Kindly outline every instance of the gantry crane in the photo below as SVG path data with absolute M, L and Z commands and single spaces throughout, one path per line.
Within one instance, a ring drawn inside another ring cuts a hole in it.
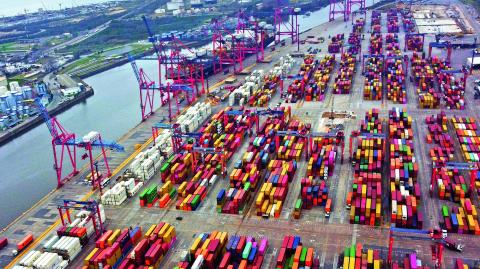
M 313 149 L 312 147 L 314 138 L 335 138 L 335 144 L 341 147 L 341 161 L 343 164 L 344 144 L 345 146 L 344 139 L 344 131 L 334 129 L 332 132 L 326 133 L 313 132 L 309 133 L 305 132 L 289 131 L 277 131 L 275 137 L 275 143 L 277 152 L 280 145 L 280 137 L 286 136 L 290 136 L 306 138 L 306 158 L 309 158 L 312 153 Z
M 361 133 L 358 131 L 352 131 L 352 132 L 349 139 L 349 155 L 351 160 L 353 160 L 353 138 L 356 137 L 370 139 L 379 139 L 386 140 L 386 135 L 381 133 Z M 384 140 L 383 147 L 383 152 L 385 152 L 385 150 L 386 144 Z
M 451 56 L 453 48 L 451 42 L 447 41 L 443 42 L 430 42 L 429 45 L 428 56 L 429 60 L 431 58 L 432 48 L 441 48 L 439 49 L 446 48 L 447 50 L 447 55 L 446 59 L 449 64 L 451 60 Z
M 225 112 L 224 115 L 224 124 L 225 126 L 228 122 L 228 116 L 236 116 L 240 115 L 247 116 L 253 116 L 256 124 L 256 131 L 258 134 L 259 130 L 259 122 L 260 116 L 273 116 L 280 117 L 283 121 L 284 117 L 284 111 L 267 108 L 269 109 L 261 110 L 230 110 Z
M 71 133 L 66 130 L 55 117 L 51 118 L 46 109 L 38 97 L 35 101 L 41 115 L 50 132 L 52 139 L 51 143 L 54 157 L 54 167 L 57 177 L 57 188 L 59 188 L 68 180 L 80 172 L 77 169 L 76 148 L 83 148 L 88 152 L 82 156 L 82 159 L 89 158 L 92 185 L 94 189 L 98 187 L 102 190 L 102 185 L 101 181 L 103 177 L 99 175 L 94 158 L 92 151 L 95 148 L 101 149 L 103 158 L 107 171 L 106 177 L 110 177 L 111 175 L 105 148 L 109 148 L 118 151 L 124 151 L 124 147 L 113 141 L 102 140 L 100 133 L 96 132 L 91 132 L 81 139 L 76 139 L 75 133 Z M 73 171 L 65 177 L 62 176 L 63 168 L 63 163 L 66 152 L 68 155 L 68 159 Z M 56 149 L 60 146 L 60 150 Z
M 64 226 L 73 222 L 70 215 L 70 210 L 85 210 L 89 212 L 89 214 L 87 217 L 87 222 L 91 220 L 93 225 L 94 231 L 97 238 L 99 238 L 103 233 L 104 228 L 103 224 L 106 220 L 102 218 L 99 205 L 95 200 L 85 201 L 63 200 L 63 204 L 57 206 L 63 227 Z M 64 214 L 66 214 L 67 219 L 68 223 L 65 221 Z
M 466 90 L 466 86 L 468 75 L 468 70 L 465 68 L 461 69 L 457 69 L 447 70 L 440 70 L 440 73 L 451 74 L 463 74 L 462 81 L 463 89 Z
M 435 244 L 432 247 L 432 259 L 434 263 L 435 268 L 441 268 L 443 257 L 443 250 L 444 240 L 447 236 L 446 231 L 437 229 L 433 229 L 428 231 L 424 230 L 420 230 L 400 228 L 391 227 L 389 234 L 389 244 L 387 262 L 391 269 L 392 263 L 392 256 L 394 240 L 394 237 L 407 237 L 411 239 L 418 240 L 426 240 L 430 241 L 433 240 Z M 401 235 L 403 234 L 410 234 L 408 235 Z M 401 233 L 399 234 L 393 234 L 395 233 Z
M 432 173 L 430 187 L 430 196 L 433 196 L 433 187 L 435 186 L 437 178 L 438 178 L 439 169 L 454 170 L 461 170 L 470 171 L 470 185 L 469 190 L 472 194 L 473 193 L 475 189 L 475 184 L 476 176 L 478 171 L 478 167 L 476 163 L 449 162 L 444 162 L 436 161 L 438 162 L 433 162 L 432 167 Z
M 171 130 L 172 134 L 171 133 L 173 152 L 177 153 L 182 149 L 183 143 L 182 139 L 185 138 L 195 138 L 197 145 L 199 142 L 200 137 L 201 139 L 202 133 L 192 132 L 182 132 L 180 124 L 177 123 L 173 124 L 169 124 L 161 122 L 157 123 L 152 126 L 152 133 L 154 144 L 155 146 L 155 141 L 158 136 L 158 133 L 160 129 L 166 129 Z
M 204 159 L 202 154 L 217 154 L 220 156 L 221 170 L 222 177 L 225 178 L 226 174 L 226 154 L 225 150 L 220 148 L 206 147 L 194 147 L 192 148 L 193 158 L 192 167 L 192 171 L 194 171 L 194 168 L 196 164 L 197 166 L 199 159 L 198 161 L 194 153 L 201 153 L 202 155 L 202 160 Z

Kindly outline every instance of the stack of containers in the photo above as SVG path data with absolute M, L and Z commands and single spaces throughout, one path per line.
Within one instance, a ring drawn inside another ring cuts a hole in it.
M 349 94 L 352 86 L 352 82 L 355 72 L 356 60 L 355 56 L 349 53 L 343 53 L 341 59 L 339 70 L 337 76 L 335 80 L 333 91 L 334 94 Z
M 328 46 L 328 52 L 331 53 L 338 53 L 340 52 L 340 48 L 342 47 L 344 39 L 344 34 L 337 34 L 337 35 L 332 37 L 330 42 Z
M 249 129 L 253 128 L 254 119 L 250 112 L 246 110 L 243 115 L 227 115 L 226 112 L 231 110 L 231 106 L 212 116 L 210 122 L 204 125 L 199 131 L 202 135 L 200 139 L 201 146 L 209 148 L 220 148 L 224 150 L 224 154 L 212 153 L 205 154 L 203 163 L 198 163 L 194 168 L 193 175 L 188 182 L 183 182 L 178 188 L 178 192 L 179 198 L 176 204 L 176 209 L 191 211 L 196 209 L 206 197 L 210 188 L 216 181 L 217 177 L 222 176 L 222 162 L 227 163 L 239 148 L 245 135 Z M 198 160 L 202 159 L 199 153 L 194 153 L 199 155 L 195 158 Z
M 406 46 L 407 50 L 417 52 L 423 52 L 423 49 L 422 36 L 414 35 L 409 35 L 405 38 L 407 38 L 407 41 Z
M 296 199 L 293 215 L 295 219 L 299 219 L 301 214 L 301 209 L 307 209 L 309 210 L 317 206 L 325 207 L 326 218 L 331 213 L 332 207 L 332 200 L 328 197 L 328 193 L 329 189 L 326 185 L 326 181 L 315 179 L 311 177 L 301 179 L 301 185 L 300 198 Z
M 402 14 L 402 19 L 404 30 L 407 33 L 414 32 L 415 30 L 415 21 L 409 9 L 403 9 L 401 10 Z
M 391 56 L 386 58 L 386 74 L 387 96 L 388 99 L 396 103 L 406 104 L 407 98 L 405 86 L 405 73 L 403 67 L 402 59 L 398 58 L 398 56 L 401 56 L 401 52 L 399 48 L 398 38 L 397 34 L 387 34 L 386 38 L 387 50 L 387 56 Z
M 63 236 L 78 237 L 82 245 L 84 245 L 88 242 L 88 238 L 96 231 L 91 220 L 90 216 L 90 212 L 86 210 L 81 210 L 75 215 L 75 219 L 69 224 L 62 226 L 57 230 L 57 234 L 59 237 Z M 103 205 L 99 204 L 100 217 L 103 224 L 106 219 L 105 211 Z
M 371 25 L 371 29 L 372 33 L 381 33 L 381 15 L 380 11 L 374 10 L 373 12 L 372 10 Z
M 287 100 L 290 102 L 295 102 L 303 97 L 306 84 L 309 82 L 313 74 L 317 67 L 318 63 L 315 59 L 314 55 L 306 55 L 304 58 L 304 62 L 302 63 L 299 71 L 296 77 L 297 77 L 288 88 L 287 92 L 289 95 Z
M 432 68 L 425 59 L 421 58 L 417 53 L 413 53 L 411 58 L 412 74 L 416 84 L 417 88 L 417 92 L 419 95 L 418 99 L 420 108 L 429 108 L 431 109 L 440 107 L 441 94 L 435 90 L 434 85 L 434 72 Z
M 297 163 L 295 160 L 289 161 L 274 159 L 268 163 L 267 169 L 266 182 L 261 186 L 255 202 L 258 216 L 279 218 L 285 200 L 288 192 L 289 184 L 293 179 L 297 167 Z
M 454 116 L 452 119 L 452 121 L 459 143 L 461 147 L 463 158 L 466 162 L 480 162 L 480 137 L 477 133 L 477 127 L 476 123 L 475 118 Z M 470 180 L 475 180 L 475 189 L 480 192 L 480 172 L 478 172 L 474 179 L 471 178 Z
M 269 117 L 262 126 L 256 136 L 250 139 L 249 146 L 241 159 L 235 165 L 229 176 L 230 186 L 228 190 L 222 189 L 217 195 L 217 211 L 222 213 L 237 214 L 242 214 L 250 198 L 256 191 L 261 182 L 264 180 L 266 173 L 265 169 L 273 154 L 275 149 L 274 136 L 274 131 L 285 128 L 285 122 L 277 118 Z M 289 113 L 289 108 L 287 108 L 284 113 Z
M 450 109 L 465 110 L 465 103 L 464 94 L 465 90 L 463 86 L 463 82 L 455 77 L 453 74 L 450 74 L 439 72 L 438 71 L 436 76 L 440 87 L 440 92 L 444 92 L 444 98 L 447 108 Z M 442 70 L 450 70 L 451 68 L 446 64 Z
M 389 33 L 387 34 L 386 35 L 386 46 L 387 56 L 401 56 L 402 53 L 401 53 L 398 36 L 396 33 Z
M 268 247 L 268 240 L 264 238 L 258 241 L 253 236 L 241 236 L 235 235 L 229 238 L 227 232 L 222 232 L 214 231 L 211 233 L 202 233 L 194 240 L 189 250 L 182 256 L 182 260 L 178 262 L 174 269 L 201 268 L 216 268 L 220 269 L 235 268 L 241 269 L 254 268 L 261 268 L 263 263 L 265 253 Z
M 361 36 L 364 28 L 365 22 L 363 18 L 360 18 L 356 20 L 354 25 L 352 31 L 349 36 L 348 41 L 349 46 L 347 52 L 354 55 L 358 55 L 360 53 L 361 45 Z
M 160 189 L 157 188 L 158 195 L 159 199 L 159 206 L 160 208 L 164 208 L 167 206 L 168 202 L 172 200 L 175 196 L 177 192 L 177 191 L 174 187 L 172 182 L 171 181 L 167 181 Z
M 315 252 L 313 248 L 304 247 L 302 242 L 300 236 L 294 236 L 290 235 L 284 237 L 281 247 L 278 252 L 275 268 L 283 268 L 287 269 L 294 268 L 307 268 L 318 269 L 320 264 L 318 258 L 315 257 Z
M 159 197 L 158 196 L 158 185 L 156 184 L 152 184 L 144 189 L 139 195 L 139 200 L 141 208 L 142 207 L 151 207 L 155 204 Z
M 305 93 L 305 101 L 323 101 L 325 97 L 325 93 L 327 89 L 328 84 L 330 80 L 330 75 L 335 65 L 335 55 L 326 55 L 317 65 L 312 78 L 309 80 L 306 92 Z
M 462 150 L 464 160 L 467 162 L 480 162 L 480 137 L 477 133 L 477 127 L 475 119 L 470 117 L 465 117 L 455 116 L 451 119 L 459 142 Z
M 96 241 L 94 249 L 88 254 L 84 260 L 84 264 L 83 268 L 95 268 L 99 267 L 108 268 L 126 268 L 121 266 L 122 261 L 128 254 L 136 242 L 135 239 L 138 239 L 141 232 L 139 228 L 136 228 L 133 232 L 126 228 L 127 229 L 108 230 Z
M 334 138 L 321 138 L 319 137 L 312 140 L 312 151 L 310 159 L 309 157 L 306 175 L 308 177 L 301 179 L 301 189 L 299 197 L 295 203 L 294 214 L 294 218 L 300 218 L 302 208 L 303 209 L 311 209 L 315 206 L 325 206 L 326 217 L 329 217 L 332 207 L 332 201 L 328 197 L 328 188 L 326 182 L 329 177 L 333 176 L 336 158 L 336 147 Z
M 382 100 L 383 84 L 383 79 L 382 75 L 384 66 L 384 62 L 382 57 L 368 57 L 365 61 L 365 73 L 364 92 L 363 96 L 365 100 Z
M 430 151 L 430 157 L 433 162 L 438 162 L 443 163 L 449 161 L 453 161 L 454 153 L 454 146 L 453 141 L 449 133 L 449 129 L 447 124 L 448 120 L 444 111 L 438 114 L 426 117 L 426 121 L 428 132 L 426 139 L 428 144 L 434 143 L 434 147 Z
M 380 225 L 381 221 L 382 179 L 381 172 L 382 174 L 385 151 L 385 140 L 377 138 L 358 138 L 358 147 L 354 157 L 354 177 L 352 191 L 347 194 L 346 207 L 350 209 L 350 223 L 364 224 L 374 226 Z M 371 109 L 366 113 L 365 118 L 362 122 L 360 128 L 360 133 L 382 134 L 382 122 L 379 117 L 379 109 Z
M 395 9 L 390 9 L 387 14 L 387 25 L 388 33 L 398 33 L 399 31 L 399 26 L 398 21 L 397 10 Z
M 279 83 L 282 73 L 282 67 L 278 66 L 273 69 L 265 76 L 263 70 L 253 70 L 251 74 L 245 78 L 245 87 L 251 88 L 251 94 L 248 100 L 249 106 L 260 107 L 266 106 L 271 98 L 275 93 Z
M 365 268 L 376 269 L 380 269 L 384 267 L 384 262 L 381 258 L 380 254 L 380 250 L 377 249 L 363 248 L 362 244 L 358 243 L 350 247 L 346 247 L 344 251 L 343 258 L 343 269 L 356 269 Z
M 470 199 L 471 198 L 460 198 L 460 206 L 452 206 L 451 211 L 445 204 L 441 209 L 441 214 L 440 225 L 444 227 L 450 232 L 453 232 L 463 234 L 471 234 L 480 235 L 480 228 L 479 226 L 477 209 Z
M 383 54 L 383 39 L 381 34 L 376 33 L 372 33 L 370 38 L 370 42 L 369 53 L 375 55 L 379 55 Z
M 161 175 L 161 179 L 163 183 L 170 181 L 174 184 L 179 184 L 185 181 L 187 176 L 192 172 L 191 169 L 193 161 L 193 157 L 191 153 L 181 154 L 173 154 L 170 158 L 169 157 L 160 169 Z
M 393 261 L 392 263 L 392 267 L 390 268 L 399 269 L 410 269 L 414 268 L 419 269 L 428 269 L 431 267 L 424 265 L 422 265 L 422 261 L 418 258 L 416 253 L 415 252 L 410 254 L 406 254 L 403 260 L 397 261 Z
M 390 153 L 390 193 L 392 210 L 391 217 L 391 222 L 395 223 L 396 227 L 401 227 L 418 229 L 422 229 L 423 223 L 423 215 L 419 207 L 420 203 L 421 193 L 419 183 L 417 182 L 418 164 L 415 159 L 413 138 L 412 119 L 408 114 L 405 108 L 403 110 L 399 108 L 393 108 L 389 113 L 389 131 Z
M 25 256 L 18 264 L 13 267 L 15 269 L 24 269 L 37 268 L 41 269 L 46 268 L 65 268 L 69 265 L 67 260 L 63 260 L 61 256 L 58 253 L 48 252 L 32 251 L 25 255 Z

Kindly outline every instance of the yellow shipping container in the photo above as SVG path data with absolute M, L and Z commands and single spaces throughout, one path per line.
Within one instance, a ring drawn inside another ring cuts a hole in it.
M 99 249 L 98 248 L 94 248 L 90 253 L 84 260 L 84 265 L 87 266 L 89 265 L 89 261 L 96 253 Z
M 150 236 L 153 232 L 156 227 L 155 223 L 154 225 L 150 226 L 150 227 L 145 234 L 145 237 L 150 237 Z

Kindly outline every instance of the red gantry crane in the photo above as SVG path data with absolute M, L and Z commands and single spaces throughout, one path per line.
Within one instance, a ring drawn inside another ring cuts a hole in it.
M 75 133 L 71 133 L 66 130 L 55 117 L 51 118 L 47 110 L 38 98 L 35 101 L 38 107 L 40 113 L 51 134 L 52 138 L 51 142 L 54 156 L 54 167 L 57 177 L 57 189 L 64 185 L 63 184 L 74 176 L 79 173 L 77 167 L 76 148 L 84 148 L 86 152 L 82 157 L 82 159 L 89 158 L 90 172 L 93 189 L 98 187 L 102 192 L 102 180 L 111 176 L 110 168 L 108 164 L 108 160 L 106 154 L 106 148 L 118 151 L 124 151 L 124 147 L 113 141 L 102 140 L 100 133 L 92 131 L 81 139 L 76 139 Z M 97 162 L 91 151 L 96 148 L 101 149 L 103 160 L 107 170 L 106 176 L 99 174 Z M 67 176 L 63 177 L 63 169 L 64 159 L 68 157 L 69 162 L 72 167 L 72 171 Z

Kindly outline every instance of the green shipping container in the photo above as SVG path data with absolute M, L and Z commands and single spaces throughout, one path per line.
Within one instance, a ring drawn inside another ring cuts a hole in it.
M 442 213 L 443 217 L 448 217 L 449 215 L 448 207 L 444 205 L 442 207 Z
M 199 198 L 201 197 L 199 195 L 195 195 L 194 199 L 193 197 L 192 203 L 191 201 L 192 206 L 197 206 L 200 200 Z
M 161 173 L 163 173 L 169 169 L 170 164 L 171 163 L 168 162 L 164 163 L 160 169 Z
M 248 259 L 248 257 L 250 253 L 252 246 L 252 242 L 247 242 L 247 243 L 243 251 L 242 256 L 243 259 Z
M 302 200 L 301 199 L 297 199 L 296 203 L 295 204 L 295 209 L 301 209 L 302 205 Z
M 249 190 L 251 185 L 250 182 L 247 182 L 244 186 L 243 190 L 244 189 L 247 193 Z
M 356 246 L 355 248 L 355 246 L 351 246 L 349 256 L 351 257 L 355 257 Z
M 174 198 L 175 194 L 176 196 L 177 191 L 174 187 L 169 193 L 169 197 L 172 198 Z
M 303 264 L 305 262 L 307 253 L 307 248 L 303 247 L 302 250 L 300 258 L 300 260 Z

